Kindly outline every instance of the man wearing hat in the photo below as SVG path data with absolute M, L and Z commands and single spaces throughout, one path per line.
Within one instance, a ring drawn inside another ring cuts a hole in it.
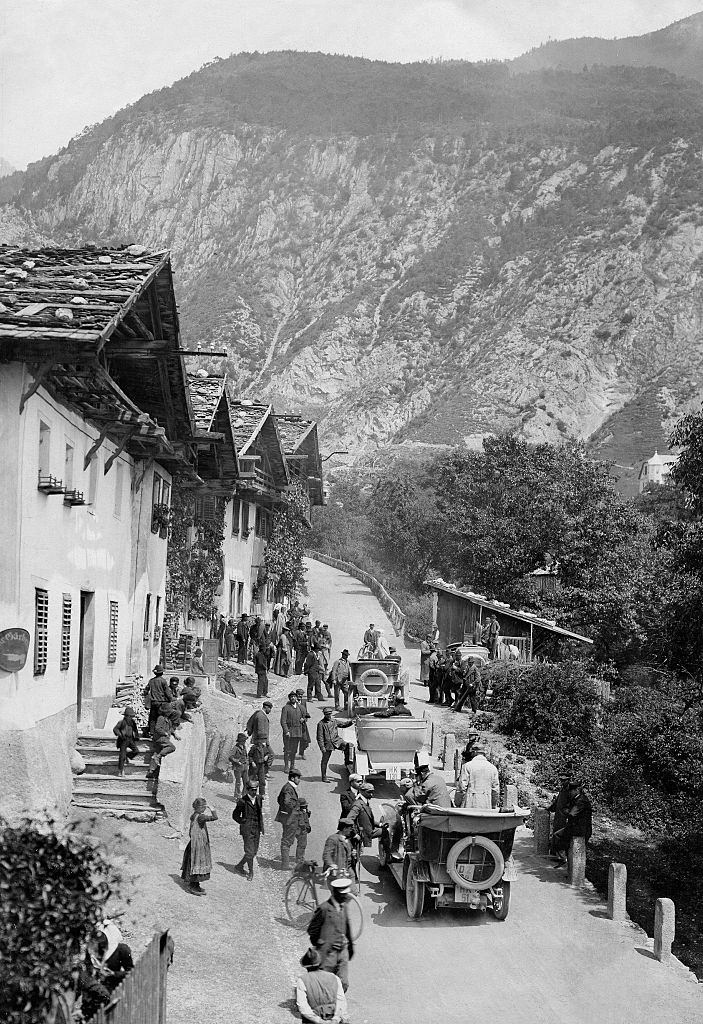
M 498 807 L 500 803 L 500 786 L 498 769 L 485 757 L 485 746 L 479 742 L 475 742 L 473 746 L 473 755 L 467 766 L 467 786 L 462 803 L 463 807 L 489 809 Z
M 283 751 L 284 770 L 292 769 L 295 765 L 296 756 L 302 733 L 301 710 L 298 704 L 295 690 L 288 693 L 288 702 L 282 707 L 280 722 L 283 734 L 284 752 Z
M 548 808 L 554 815 L 552 823 L 552 836 L 550 844 L 550 854 L 565 863 L 566 858 L 563 841 L 563 830 L 568 821 L 568 810 L 571 805 L 570 786 L 572 775 L 572 767 L 566 764 L 560 776 L 560 788 Z
M 352 886 L 352 879 L 341 874 L 330 881 L 330 899 L 317 908 L 308 927 L 308 933 L 312 945 L 321 956 L 320 969 L 337 975 L 345 992 L 348 988 L 348 965 L 354 954 L 354 947 L 350 924 L 346 906 Z
M 311 716 L 307 707 L 307 699 L 305 695 L 305 691 L 301 688 L 297 688 L 295 692 L 296 698 L 300 712 L 301 724 L 301 735 L 299 743 L 298 755 L 300 759 L 305 759 L 305 751 L 311 742 L 309 730 L 307 723 Z
M 307 696 L 308 700 L 315 699 L 322 701 L 324 698 L 322 691 L 322 684 L 324 677 L 324 667 L 320 647 L 318 643 L 313 643 L 312 649 L 310 650 L 305 659 L 302 670 L 307 676 L 308 681 L 307 690 Z
M 367 782 L 363 782 L 360 787 L 358 796 L 348 813 L 347 818 L 351 820 L 363 847 L 370 847 L 373 839 L 381 836 L 382 828 L 376 825 L 370 800 L 374 793 L 374 786 Z
M 334 710 L 331 706 L 323 707 L 323 717 L 318 723 L 316 733 L 317 742 L 321 752 L 321 781 L 326 782 L 330 781 L 327 776 L 327 769 L 331 754 L 335 750 L 342 749 L 345 744 L 338 734 L 337 724 L 332 716 Z
M 346 997 L 340 979 L 329 971 L 320 970 L 321 958 L 319 952 L 311 946 L 300 960 L 301 965 L 306 968 L 307 974 L 298 978 L 294 988 L 294 993 L 297 1006 L 303 1021 L 313 1024 L 328 1021 L 338 1024 L 348 1024 Z
M 443 807 L 451 807 L 451 798 L 445 780 L 440 774 L 433 772 L 429 764 L 421 764 L 418 770 L 419 783 L 416 792 L 418 803 L 423 804 L 428 803 Z
M 371 717 L 378 718 L 400 717 L 401 716 L 412 717 L 412 711 L 408 708 L 404 697 L 401 694 L 397 695 L 393 704 L 389 704 L 386 708 L 380 711 L 373 713 Z
M 355 773 L 350 773 L 348 777 L 349 789 L 340 795 L 340 801 L 343 817 L 347 816 L 351 808 L 359 795 L 359 789 L 363 781 L 363 777 L 359 774 Z
M 339 658 L 335 660 L 331 668 L 329 677 L 332 683 L 334 694 L 335 710 L 339 710 L 340 706 L 340 691 L 343 696 L 342 704 L 346 705 L 351 682 L 351 672 L 348 660 L 349 658 L 349 653 L 348 649 L 343 649 Z
M 345 816 L 339 819 L 336 833 L 327 837 L 323 850 L 323 869 L 327 870 L 331 868 L 345 872 L 351 871 L 352 861 L 352 847 L 351 838 L 354 833 L 354 822 Z
M 254 780 L 248 780 L 246 787 L 246 794 L 238 800 L 232 815 L 234 820 L 239 826 L 244 848 L 243 856 L 234 869 L 252 881 L 254 874 L 254 859 L 258 852 L 261 835 L 265 833 L 261 798 L 258 794 L 258 786 Z M 248 876 L 244 869 L 246 864 Z
M 290 850 L 296 837 L 299 820 L 299 783 L 302 773 L 294 768 L 289 771 L 288 781 L 282 788 L 277 798 L 278 808 L 275 820 L 282 824 L 281 849 L 281 860 L 283 869 L 288 871 L 290 864 Z
M 118 775 L 123 777 L 126 758 L 132 759 L 141 752 L 137 742 L 139 735 L 134 709 L 130 706 L 126 706 L 123 713 L 123 718 L 112 728 L 116 738 L 116 746 L 119 752 L 118 757 Z
M 263 741 L 268 743 L 270 732 L 270 720 L 269 718 L 273 705 L 271 701 L 267 699 L 262 703 L 262 708 L 252 713 L 247 722 L 246 729 L 247 733 L 251 738 L 252 742 L 258 742 Z
M 161 710 L 161 705 L 171 702 L 173 698 L 170 688 L 164 677 L 164 668 L 158 663 L 153 669 L 153 675 L 149 680 L 145 689 L 145 704 L 149 708 L 148 735 L 153 738 L 156 723 Z

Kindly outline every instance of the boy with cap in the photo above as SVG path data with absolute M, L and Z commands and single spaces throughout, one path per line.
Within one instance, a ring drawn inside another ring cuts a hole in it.
M 243 785 L 243 778 L 247 772 L 248 758 L 246 748 L 246 733 L 239 733 L 236 740 L 236 744 L 229 758 L 229 762 L 232 768 L 234 775 L 234 793 L 235 799 L 239 799 L 242 795 Z
M 278 808 L 275 820 L 282 825 L 281 848 L 281 860 L 283 870 L 288 870 L 290 865 L 290 849 L 296 836 L 299 814 L 299 803 L 300 799 L 298 787 L 301 774 L 297 769 L 293 768 L 288 773 L 288 781 L 282 788 L 277 798 Z
M 301 864 L 304 860 L 308 840 L 308 836 L 311 831 L 310 816 L 310 812 L 307 799 L 303 796 L 299 797 L 298 823 L 295 835 L 296 840 L 295 861 L 296 865 Z
M 258 794 L 257 783 L 253 780 L 248 780 L 246 787 L 246 795 L 239 799 L 231 817 L 239 824 L 244 847 L 243 857 L 235 867 L 236 871 L 252 881 L 254 874 L 254 859 L 258 852 L 261 835 L 265 833 L 261 798 Z M 246 864 L 248 871 L 248 876 L 244 870 Z
M 118 775 L 123 777 L 126 758 L 132 759 L 141 752 L 137 742 L 139 735 L 134 709 L 130 706 L 124 708 L 123 717 L 113 728 L 113 732 L 117 738 L 116 743 L 119 752 L 118 757 Z
M 302 1020 L 311 1024 L 318 1024 L 329 1021 L 333 1024 L 348 1024 L 346 996 L 340 980 L 335 974 L 320 969 L 321 957 L 316 949 L 310 948 L 300 960 L 301 965 L 307 969 L 307 975 L 297 978 L 294 990 L 295 999 Z
M 354 947 L 350 924 L 346 906 L 352 886 L 352 879 L 341 874 L 330 881 L 330 899 L 317 908 L 308 927 L 308 933 L 312 945 L 321 956 L 320 969 L 337 975 L 345 992 L 348 988 L 348 965 L 354 954 Z

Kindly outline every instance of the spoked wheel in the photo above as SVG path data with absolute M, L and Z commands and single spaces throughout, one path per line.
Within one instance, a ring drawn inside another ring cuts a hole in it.
M 305 930 L 310 922 L 317 906 L 312 887 L 307 879 L 294 876 L 287 883 L 284 896 L 286 911 L 290 920 L 295 927 L 301 930 Z
M 355 941 L 359 938 L 363 931 L 364 923 L 363 918 L 363 914 L 360 901 L 355 895 L 351 894 L 348 899 L 346 905 L 352 940 Z
M 390 851 L 386 846 L 382 836 L 378 842 L 378 861 L 379 869 L 383 869 L 387 867 L 390 859 Z
M 416 880 L 413 864 L 408 867 L 406 875 L 405 893 L 406 897 L 406 905 L 408 916 L 412 919 L 418 919 L 422 916 L 424 909 L 426 888 L 424 882 Z
M 497 920 L 503 921 L 507 918 L 509 909 L 511 883 L 507 881 L 503 881 L 493 888 L 493 914 Z

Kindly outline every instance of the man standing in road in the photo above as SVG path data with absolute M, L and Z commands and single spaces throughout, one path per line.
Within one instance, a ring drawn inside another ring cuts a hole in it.
M 473 757 L 468 761 L 466 773 L 467 787 L 463 799 L 462 806 L 469 808 L 491 809 L 500 806 L 500 786 L 498 769 L 486 758 L 484 745 L 476 742 L 473 747 Z
M 283 734 L 284 751 L 283 755 L 284 761 L 284 771 L 294 768 L 297 753 L 302 733 L 301 714 L 295 691 L 291 691 L 288 695 L 288 702 L 282 707 L 280 722 Z
M 331 754 L 335 750 L 342 749 L 345 744 L 338 734 L 337 722 L 332 718 L 333 708 L 328 706 L 323 709 L 323 718 L 318 722 L 316 734 L 317 742 L 321 752 L 321 781 L 326 782 L 330 781 L 327 776 L 327 770 Z
M 262 741 L 268 744 L 270 732 L 270 721 L 269 717 L 273 706 L 271 700 L 264 700 L 262 708 L 252 713 L 247 722 L 246 730 L 253 743 Z
M 267 771 L 273 760 L 273 753 L 269 744 L 270 724 L 269 717 L 273 706 L 271 700 L 265 700 L 261 709 L 254 712 L 247 721 L 246 730 L 251 739 L 251 747 L 249 753 L 249 775 L 253 775 L 258 780 L 259 794 L 262 799 L 265 794 Z
M 357 798 L 359 794 L 360 787 L 363 781 L 362 775 L 352 773 L 348 775 L 349 790 L 340 794 L 340 801 L 342 812 L 342 816 L 346 817 Z
M 463 684 L 458 693 L 457 698 L 451 709 L 458 712 L 462 710 L 467 699 L 470 703 L 472 711 L 475 714 L 477 710 L 477 696 L 481 683 L 481 673 L 473 658 L 469 659 L 469 663 L 467 667 L 464 671 L 463 680 Z
M 301 688 L 297 688 L 295 692 L 300 711 L 301 723 L 301 737 L 299 743 L 299 751 L 298 755 L 300 759 L 305 759 L 305 751 L 310 745 L 311 739 L 307 723 L 311 717 L 308 711 L 307 704 L 307 699 L 305 695 L 305 691 Z
M 290 850 L 296 837 L 299 821 L 299 782 L 302 774 L 296 769 L 289 770 L 288 781 L 282 788 L 277 798 L 278 808 L 275 820 L 282 825 L 281 848 L 281 862 L 283 870 L 288 870 L 290 866 Z
M 307 655 L 303 667 L 303 671 L 307 676 L 308 681 L 307 688 L 307 699 L 310 700 L 314 698 L 321 701 L 325 698 L 322 691 L 323 669 L 319 649 L 317 644 L 313 644 L 312 648 Z
M 268 692 L 268 654 L 263 644 L 258 647 L 254 656 L 254 666 L 257 678 L 257 697 L 267 696 Z
M 340 691 L 342 695 L 342 704 L 346 705 L 351 682 L 351 672 L 349 664 L 349 651 L 345 648 L 341 653 L 340 657 L 334 661 L 330 671 L 330 677 L 333 687 L 335 706 L 335 710 L 340 710 Z
M 261 835 L 265 833 L 261 798 L 258 794 L 256 781 L 250 780 L 247 784 L 245 796 L 239 799 L 232 815 L 234 821 L 238 823 L 244 847 L 243 856 L 234 869 L 252 881 L 254 876 L 254 859 L 258 852 Z M 248 876 L 244 870 L 245 864 L 248 870 Z
M 241 617 L 236 627 L 237 651 L 237 661 L 240 663 L 246 663 L 247 648 L 249 635 L 249 625 L 247 613 L 242 613 Z
M 354 948 L 350 924 L 346 906 L 352 885 L 350 877 L 340 876 L 330 881 L 330 899 L 317 908 L 308 927 L 308 933 L 312 945 L 319 952 L 321 960 L 321 969 L 337 975 L 346 993 L 349 984 L 348 965 L 354 954 Z
M 376 825 L 370 800 L 374 793 L 374 786 L 369 783 L 362 783 L 356 800 L 349 811 L 347 817 L 352 823 L 363 847 L 367 848 L 372 845 L 372 840 L 379 837 L 382 833 L 381 827 Z
M 331 868 L 343 872 L 351 871 L 352 861 L 352 847 L 351 838 L 354 833 L 354 822 L 348 818 L 342 817 L 338 821 L 337 832 L 326 839 L 323 850 L 323 869 L 327 870 Z

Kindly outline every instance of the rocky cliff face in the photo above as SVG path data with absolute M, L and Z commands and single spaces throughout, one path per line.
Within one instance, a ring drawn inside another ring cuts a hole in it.
M 703 376 L 703 217 L 699 134 L 703 92 L 651 71 L 625 82 L 619 73 L 511 78 L 507 74 L 499 82 L 500 115 L 479 105 L 474 91 L 469 114 L 432 130 L 423 122 L 409 130 L 311 131 L 309 126 L 243 123 L 241 118 L 197 118 L 179 93 L 175 111 L 170 89 L 81 139 L 32 170 L 0 213 L 0 230 L 6 240 L 133 241 L 173 248 L 183 333 L 189 347 L 226 348 L 228 371 L 245 395 L 270 398 L 278 406 L 318 417 L 325 449 L 344 447 L 367 462 L 376 449 L 479 442 L 485 433 L 514 428 L 537 440 L 594 435 L 595 448 L 625 466 L 663 446 L 671 421 L 699 398 Z M 609 98 L 611 123 L 589 121 L 575 105 L 602 103 Z M 531 108 L 512 120 L 503 112 L 512 97 Z M 220 66 L 191 76 L 208 95 L 201 76 L 225 74 Z

